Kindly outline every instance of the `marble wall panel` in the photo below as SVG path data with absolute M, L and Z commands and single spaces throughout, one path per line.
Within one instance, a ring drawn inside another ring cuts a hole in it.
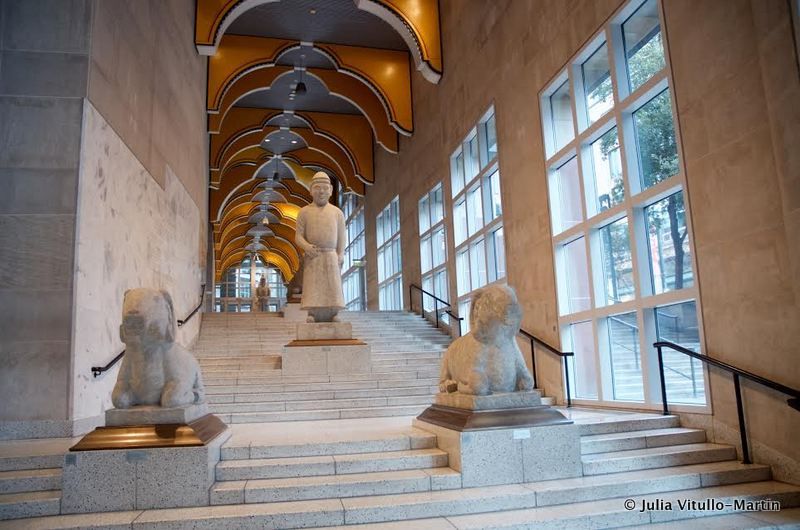
M 165 167 L 170 167 L 189 192 L 198 208 L 205 212 L 207 197 L 207 150 L 205 102 L 206 59 L 197 54 L 193 44 L 195 2 L 191 0 L 144 0 L 133 2 L 122 0 L 106 0 L 95 4 L 90 62 L 88 97 L 96 107 L 125 141 L 150 174 L 164 187 L 166 182 Z
M 3 11 L 3 26 L 2 41 L 4 49 L 10 49 L 80 53 L 87 53 L 89 45 L 89 29 L 91 17 L 91 0 L 4 0 L 0 5 Z
M 73 169 L 40 169 L 18 168 L 0 168 L 0 188 L 3 192 L 0 196 L 0 212 L 7 214 L 19 214 L 70 215 L 74 214 L 76 202 L 77 176 L 77 167 Z
M 164 172 L 167 177 L 164 190 L 94 106 L 87 100 L 85 104 L 79 187 L 75 283 L 75 313 L 73 359 L 73 414 L 75 418 L 97 416 L 110 406 L 110 396 L 118 368 L 97 379 L 92 378 L 90 366 L 105 364 L 124 348 L 118 334 L 124 291 L 135 287 L 149 287 L 165 289 L 172 295 L 177 319 L 185 316 L 198 304 L 203 273 L 201 247 L 205 243 L 204 217 L 188 192 L 168 166 Z M 190 324 L 179 330 L 179 342 L 189 346 L 199 330 L 199 318 L 195 317 Z
M 82 97 L 86 94 L 88 58 L 85 54 L 49 53 L 22 51 L 3 51 L 2 63 L 4 67 L 0 71 L 0 94 L 38 96 Z
M 11 422 L 23 420 L 48 420 L 53 419 L 66 420 L 69 405 L 65 398 L 68 394 L 70 355 L 70 344 L 68 340 L 38 341 L 5 341 L 0 341 L 0 386 L 3 390 L 3 405 L 0 409 L 0 422 Z M 4 437 L 0 428 L 0 438 Z

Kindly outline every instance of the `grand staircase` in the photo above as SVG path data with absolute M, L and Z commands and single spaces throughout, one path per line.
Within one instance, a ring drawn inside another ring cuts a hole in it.
M 683 428 L 676 416 L 600 410 L 559 409 L 580 427 L 583 476 L 571 479 L 462 489 L 460 473 L 450 467 L 447 453 L 437 448 L 436 436 L 411 426 L 411 419 L 429 405 L 435 392 L 440 355 L 450 340 L 417 316 L 400 312 L 343 314 L 353 325 L 355 335 L 373 346 L 373 372 L 335 376 L 282 376 L 279 351 L 293 336 L 294 324 L 272 314 L 206 314 L 195 351 L 202 366 L 212 410 L 231 425 L 233 436 L 223 445 L 207 507 L 60 516 L 60 466 L 71 439 L 0 443 L 0 528 L 120 528 L 145 529 L 220 528 L 351 528 L 362 523 L 368 529 L 606 528 L 652 525 L 656 528 L 789 528 L 800 523 L 800 486 L 772 481 L 769 466 L 740 464 L 733 447 L 708 442 L 704 430 Z M 722 512 L 697 506 L 692 509 L 641 509 L 644 502 L 653 507 L 710 499 L 723 504 Z M 735 502 L 765 500 L 781 502 L 781 512 L 747 512 Z M 632 498 L 633 510 L 624 503 Z
M 211 410 L 227 423 L 243 423 L 338 419 L 417 415 L 429 405 L 438 389 L 439 364 L 442 353 L 450 342 L 450 338 L 417 316 L 403 312 L 374 312 L 352 313 L 341 313 L 341 319 L 352 323 L 354 336 L 368 343 L 372 350 L 372 372 L 332 375 L 284 376 L 280 369 L 280 356 L 283 346 L 294 338 L 296 323 L 282 318 L 274 313 L 214 313 L 204 315 L 202 330 L 195 351 L 201 365 Z

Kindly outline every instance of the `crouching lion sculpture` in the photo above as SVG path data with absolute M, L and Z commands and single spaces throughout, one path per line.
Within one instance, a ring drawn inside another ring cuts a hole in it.
M 514 291 L 508 286 L 493 285 L 479 290 L 473 298 L 470 316 L 470 333 L 455 340 L 445 352 L 441 365 L 440 392 L 459 392 L 464 394 L 481 395 L 519 390 L 533 390 L 533 380 L 526 366 L 515 338 L 522 319 L 522 312 Z
M 123 317 L 119 335 L 127 348 L 112 396 L 114 407 L 125 409 L 140 405 L 159 405 L 163 407 L 177 407 L 204 402 L 204 390 L 199 366 L 192 354 L 175 342 L 176 327 L 172 299 L 166 291 L 144 288 L 136 288 L 125 292 L 123 306 Z

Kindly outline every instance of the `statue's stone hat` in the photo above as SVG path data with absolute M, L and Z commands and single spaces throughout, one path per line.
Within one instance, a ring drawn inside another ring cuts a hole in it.
M 331 181 L 329 176 L 323 171 L 317 171 L 312 178 L 311 182 L 311 186 L 318 183 L 323 183 L 331 186 Z

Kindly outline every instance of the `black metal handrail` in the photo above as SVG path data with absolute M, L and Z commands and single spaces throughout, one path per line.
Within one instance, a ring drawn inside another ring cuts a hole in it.
M 782 393 L 791 397 L 786 403 L 791 407 L 800 411 L 800 390 L 789 387 L 711 357 L 699 353 L 668 341 L 660 341 L 653 344 L 657 350 L 660 376 L 661 390 L 664 416 L 669 414 L 664 371 L 662 348 L 668 348 L 711 365 L 732 373 L 736 400 L 739 426 L 742 448 L 743 464 L 751 464 L 744 415 L 739 377 L 743 377 L 768 388 Z
M 124 355 L 126 350 L 123 350 L 107 364 L 101 367 L 97 366 L 90 367 L 94 378 L 96 378 L 113 367 L 118 362 L 119 362 Z M 181 327 L 187 323 L 197 312 L 202 307 L 205 291 L 205 284 L 201 284 L 201 298 L 200 302 L 185 319 L 181 319 L 177 320 L 177 326 Z
M 421 288 L 421 287 L 415 284 L 409 284 L 409 307 L 412 312 L 414 311 L 413 306 L 413 290 L 417 290 L 421 293 L 420 297 L 421 313 L 424 317 L 425 309 L 423 295 L 431 296 L 434 300 L 434 310 L 436 325 L 438 329 L 440 323 L 439 312 L 439 302 L 443 305 L 442 309 L 448 308 L 452 307 L 450 303 Z M 460 323 L 463 318 L 459 317 L 451 312 L 450 310 L 445 311 L 445 312 L 457 319 L 459 324 L 459 337 L 461 334 L 461 327 Z
M 567 359 L 574 356 L 574 352 L 563 352 L 559 350 L 545 341 L 537 337 L 524 329 L 520 328 L 518 333 L 526 338 L 530 341 L 531 357 L 532 375 L 536 387 L 537 377 L 536 372 L 535 349 L 535 343 L 540 345 L 564 360 L 564 368 L 566 388 L 567 408 L 571 407 L 571 389 L 569 375 L 568 363 Z
M 177 320 L 177 326 L 182 327 L 186 323 L 200 310 L 202 306 L 204 301 L 205 289 L 205 284 L 201 284 L 200 300 L 198 304 L 185 319 L 181 319 Z

